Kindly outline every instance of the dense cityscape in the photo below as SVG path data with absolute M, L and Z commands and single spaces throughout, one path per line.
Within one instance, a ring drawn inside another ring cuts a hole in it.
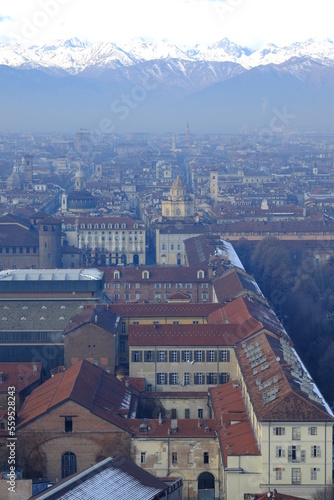
M 331 370 L 334 292 L 331 288 L 333 256 L 334 150 L 332 134 L 263 131 L 250 134 L 193 134 L 187 121 L 183 133 L 158 135 L 142 133 L 98 134 L 84 128 L 73 134 L 0 134 L 1 207 L 0 228 L 0 399 L 0 456 L 2 463 L 1 497 L 13 492 L 8 498 L 76 498 L 76 490 L 84 487 L 86 498 L 92 487 L 113 490 L 116 479 L 126 478 L 128 494 L 140 487 L 143 498 L 232 499 L 312 499 L 331 494 L 334 387 L 325 369 Z M 320 332 L 307 331 L 313 320 L 302 319 L 305 302 L 303 286 L 324 308 L 327 324 L 319 323 L 312 305 L 308 307 Z M 322 289 L 316 285 L 320 269 Z M 296 296 L 303 305 L 299 313 Z

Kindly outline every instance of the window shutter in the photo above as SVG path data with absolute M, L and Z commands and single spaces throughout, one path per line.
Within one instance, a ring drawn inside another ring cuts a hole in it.
M 305 462 L 306 460 L 306 452 L 305 450 L 301 450 L 301 462 Z

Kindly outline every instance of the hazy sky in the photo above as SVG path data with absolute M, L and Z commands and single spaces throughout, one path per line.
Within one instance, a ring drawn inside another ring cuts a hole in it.
M 10 43 L 16 41 L 31 45 L 56 39 L 63 39 L 77 37 L 84 41 L 111 41 L 122 43 L 136 37 L 143 37 L 158 40 L 164 39 L 179 44 L 194 45 L 198 43 L 213 43 L 227 37 L 232 41 L 256 49 L 270 42 L 281 45 L 310 38 L 334 38 L 334 4 L 332 0 L 168 0 L 0 0 L 0 42 Z

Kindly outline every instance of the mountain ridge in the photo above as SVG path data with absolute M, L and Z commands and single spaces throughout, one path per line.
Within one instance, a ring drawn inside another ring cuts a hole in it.
M 245 69 L 267 64 L 280 64 L 294 57 L 309 57 L 323 61 L 327 65 L 334 65 L 334 42 L 328 38 L 321 41 L 309 39 L 304 42 L 295 42 L 287 46 L 279 47 L 274 44 L 269 44 L 258 50 L 253 50 L 235 43 L 226 38 L 210 45 L 196 45 L 192 47 L 180 46 L 166 42 L 154 42 L 143 39 L 136 39 L 121 46 L 113 42 L 102 42 L 86 43 L 75 38 L 64 40 L 57 40 L 41 45 L 33 45 L 26 47 L 17 43 L 13 45 L 0 44 L 0 63 L 13 67 L 26 68 L 38 66 L 49 70 L 53 68 L 73 74 L 77 74 L 91 66 L 109 68 L 119 65 L 128 66 L 153 60 L 177 59 L 198 62 L 232 62 L 240 65 Z

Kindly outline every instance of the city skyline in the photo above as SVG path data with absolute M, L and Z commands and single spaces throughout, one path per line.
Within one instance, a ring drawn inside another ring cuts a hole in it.
M 27 3 L 22 0 L 15 0 L 10 3 L 0 0 L 0 43 L 10 44 L 18 43 L 30 45 L 50 42 L 57 39 L 64 39 L 76 37 L 85 42 L 108 41 L 124 43 L 136 38 L 143 38 L 156 41 L 163 40 L 173 43 L 191 46 L 198 44 L 212 44 L 226 37 L 234 42 L 254 50 L 271 43 L 281 46 L 297 41 L 301 42 L 311 38 L 318 40 L 332 37 L 331 22 L 332 4 L 327 0 L 322 0 L 318 2 L 297 0 L 293 3 L 283 0 L 281 2 L 260 0 L 172 0 L 168 2 L 164 0 L 144 0 L 140 3 L 133 0 L 126 0 L 120 3 L 95 0 L 93 9 L 91 4 L 80 3 L 76 0 L 41 0 Z

